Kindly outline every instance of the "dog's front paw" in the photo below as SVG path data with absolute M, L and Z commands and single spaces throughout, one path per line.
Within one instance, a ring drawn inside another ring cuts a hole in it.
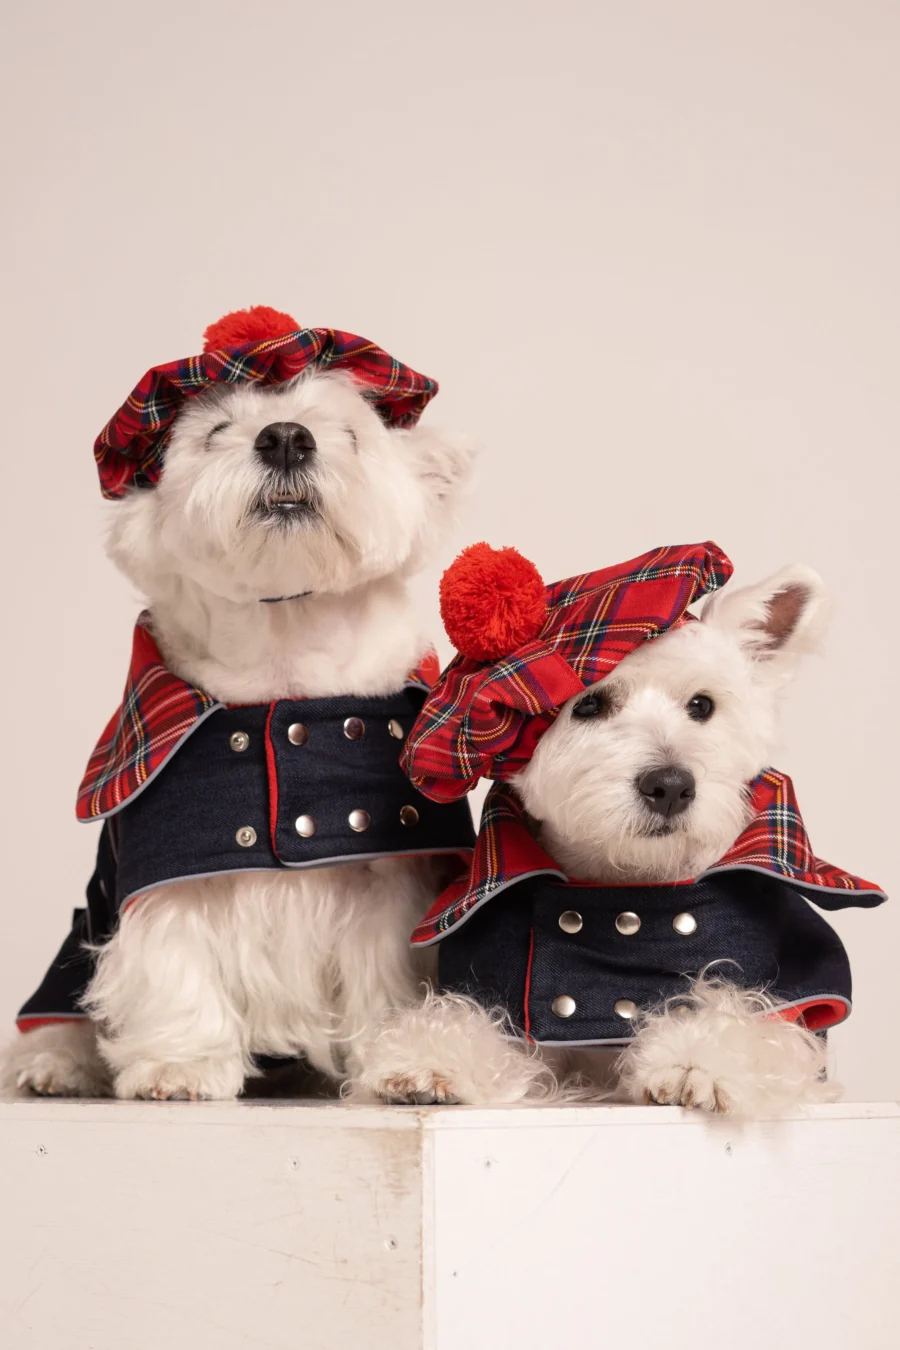
M 809 1102 L 834 1100 L 840 1091 L 825 1080 L 825 1046 L 801 1025 L 777 1017 L 777 1006 L 766 994 L 702 977 L 697 979 L 684 999 L 646 1014 L 619 1065 L 626 1094 L 635 1102 L 675 1105 L 749 1118 L 778 1115 Z
M 99 1097 L 109 1095 L 109 1082 L 99 1067 L 85 1064 L 67 1054 L 49 1050 L 38 1054 L 29 1063 L 17 1072 L 15 1086 L 18 1092 L 51 1097 Z
M 705 1110 L 709 1112 L 724 1113 L 731 1109 L 731 1102 L 725 1086 L 717 1081 L 707 1069 L 697 1066 L 674 1065 L 670 1066 L 658 1066 L 649 1076 L 642 1093 L 643 1104 L 674 1105 Z
M 85 1019 L 42 1027 L 18 1036 L 3 1056 L 0 1065 L 0 1091 L 20 1095 L 91 1098 L 109 1096 L 112 1090 L 109 1075 L 97 1052 L 96 1034 L 92 1023 Z
M 398 1073 L 383 1079 L 375 1085 L 374 1091 L 376 1096 L 386 1104 L 446 1105 L 459 1104 L 459 1097 L 455 1095 L 449 1078 L 437 1072 L 426 1070 L 413 1073 Z
M 476 1003 L 459 995 L 430 995 L 418 1006 L 389 1012 L 372 1043 L 360 1047 L 350 1081 L 350 1095 L 356 1099 L 418 1104 L 451 1103 L 487 1106 L 509 1104 L 529 1099 L 549 1100 L 558 1087 L 550 1070 L 535 1056 L 508 1035 L 509 1029 L 501 1014 L 488 1013 Z
M 185 1063 L 167 1063 L 148 1060 L 139 1060 L 127 1066 L 117 1074 L 114 1087 L 117 1098 L 170 1101 L 175 1100 L 226 1100 L 235 1098 L 240 1092 L 244 1082 L 244 1069 L 240 1061 L 203 1060 Z

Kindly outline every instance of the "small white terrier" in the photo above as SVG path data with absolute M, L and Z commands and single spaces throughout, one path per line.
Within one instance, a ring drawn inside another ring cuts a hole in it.
M 538 743 L 524 771 L 511 781 L 539 843 L 570 878 L 605 886 L 675 883 L 698 877 L 726 854 L 753 816 L 746 787 L 770 762 L 775 745 L 778 696 L 803 654 L 819 645 L 827 603 L 819 575 L 798 564 L 753 587 L 714 595 L 704 606 L 701 622 L 686 622 L 632 652 L 599 684 L 568 701 Z M 697 978 L 688 993 L 635 1020 L 636 1033 L 624 1052 L 522 1047 L 502 1015 L 458 994 L 433 995 L 426 1006 L 390 1016 L 363 1071 L 359 1091 L 390 1100 L 451 1100 L 488 1105 L 532 1099 L 561 1100 L 606 1095 L 611 1080 L 630 1101 L 678 1104 L 745 1115 L 779 1111 L 804 1101 L 833 1098 L 837 1090 L 825 1081 L 825 1043 L 799 1023 L 770 1016 L 776 1005 L 765 992 L 727 981 L 728 966 Z
M 113 510 L 109 555 L 145 596 L 155 639 L 169 670 L 226 705 L 324 697 L 386 695 L 399 689 L 425 649 L 405 580 L 430 554 L 449 520 L 472 463 L 470 445 L 423 428 L 390 429 L 347 375 L 313 369 L 288 383 L 267 387 L 246 384 L 213 388 L 186 402 L 176 421 L 159 484 L 153 490 L 132 490 Z M 231 1098 L 254 1072 L 254 1055 L 301 1056 L 335 1082 L 361 1070 L 373 1028 L 387 1009 L 415 998 L 422 964 L 408 952 L 408 933 L 441 886 L 436 861 L 401 857 L 303 870 L 247 872 L 176 882 L 141 897 L 126 909 L 112 938 L 101 947 L 86 1000 L 91 1020 L 41 1028 L 19 1037 L 7 1060 L 4 1078 L 24 1091 L 70 1095 L 114 1094 L 127 1098 Z M 297 456 L 282 446 L 284 426 L 304 435 Z

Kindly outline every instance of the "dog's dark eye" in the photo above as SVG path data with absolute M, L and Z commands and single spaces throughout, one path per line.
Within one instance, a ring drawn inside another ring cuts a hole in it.
M 592 718 L 604 715 L 608 710 L 608 703 L 601 692 L 595 691 L 588 694 L 572 707 L 572 716 L 579 718 Z
M 713 700 L 708 696 L 699 693 L 693 697 L 687 705 L 687 713 L 693 720 L 704 722 L 710 719 L 713 714 L 715 707 Z
M 229 421 L 224 421 L 211 429 L 207 435 L 206 440 L 206 448 L 208 451 L 211 447 L 211 441 L 218 433 L 226 429 L 231 425 Z

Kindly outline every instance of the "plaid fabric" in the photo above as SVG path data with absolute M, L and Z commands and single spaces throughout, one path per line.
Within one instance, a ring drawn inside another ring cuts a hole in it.
M 121 706 L 106 727 L 90 757 L 78 794 L 76 812 L 79 821 L 92 821 L 114 813 L 154 776 L 182 741 L 191 733 L 204 717 L 223 706 L 210 695 L 178 678 L 166 667 L 150 630 L 151 615 L 146 611 L 139 616 L 135 628 L 130 669 Z M 430 649 L 407 678 L 406 685 L 429 690 L 439 672 L 436 654 Z
M 484 664 L 457 654 L 427 701 L 406 744 L 403 763 L 414 785 L 434 800 L 451 801 L 467 793 L 481 777 L 505 779 L 522 770 L 562 704 L 602 678 L 641 643 L 681 623 L 691 602 L 724 584 L 733 572 L 731 562 L 714 543 L 658 548 L 624 564 L 561 581 L 547 588 L 548 615 L 538 637 L 495 664 Z
M 217 350 L 156 366 L 148 371 L 98 437 L 93 448 L 104 497 L 121 498 L 139 472 L 151 483 L 158 481 L 172 425 L 186 398 L 192 397 L 215 384 L 253 382 L 270 385 L 286 382 L 313 364 L 322 369 L 344 370 L 368 395 L 384 420 L 393 426 L 413 426 L 438 388 L 437 382 L 410 369 L 366 339 L 337 329 L 303 329 L 229 349 Z
M 773 769 L 766 769 L 751 785 L 754 818 L 725 856 L 709 871 L 718 871 L 736 867 L 770 871 L 808 887 L 830 891 L 869 891 L 883 895 L 877 886 L 818 858 L 812 850 L 790 777 Z
M 813 853 L 799 810 L 790 778 L 776 770 L 767 768 L 749 787 L 756 815 L 725 856 L 702 875 L 736 869 L 758 870 L 779 876 L 825 909 L 842 906 L 839 893 L 864 893 L 863 905 L 876 905 L 886 898 L 877 886 L 821 860 Z M 456 881 L 441 894 L 415 930 L 411 940 L 414 945 L 430 945 L 466 919 L 479 906 L 504 889 L 534 874 L 550 874 L 568 883 L 570 879 L 529 833 L 518 797 L 506 784 L 495 784 L 486 800 L 470 872 Z M 837 893 L 835 904 L 828 899 L 828 893 Z

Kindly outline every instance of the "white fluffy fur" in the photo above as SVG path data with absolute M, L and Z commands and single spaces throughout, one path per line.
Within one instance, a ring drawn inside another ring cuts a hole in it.
M 583 694 L 563 707 L 515 784 L 542 843 L 572 877 L 603 884 L 675 882 L 692 878 L 717 861 L 741 833 L 750 817 L 746 786 L 773 759 L 778 695 L 803 652 L 813 649 L 823 626 L 825 599 L 821 580 L 809 568 L 788 567 L 759 585 L 722 594 L 706 605 L 701 623 L 689 623 L 648 643 L 621 663 L 602 685 L 609 712 L 586 720 L 571 714 Z M 773 1113 L 835 1093 L 823 1084 L 824 1052 L 820 1041 L 800 1026 L 767 1016 L 774 1006 L 762 991 L 745 991 L 722 981 L 700 978 L 688 999 L 673 1001 L 644 1018 L 619 1063 L 619 1091 L 636 1101 L 664 1101 L 739 1114 Z M 546 1079 L 536 1074 L 534 1056 L 515 1046 L 499 1050 L 504 1028 L 494 1018 L 471 1011 L 461 1020 L 456 1000 L 432 1003 L 427 1021 L 418 1014 L 393 1016 L 390 1033 L 376 1045 L 366 1071 L 394 1084 L 394 1070 L 418 1086 L 421 1072 L 442 1082 L 446 1095 L 469 1102 L 491 1104 L 549 1094 Z M 690 769 L 696 781 L 695 801 L 662 832 L 635 785 L 644 771 L 669 765 Z M 544 1052 L 544 1059 L 557 1070 L 557 1096 L 569 1094 L 567 1074 L 574 1066 L 605 1090 L 604 1076 L 596 1072 L 598 1052 Z M 686 707 L 697 693 L 712 697 L 716 709 L 708 722 L 692 721 Z M 476 1053 L 503 1070 L 480 1075 L 474 1060 Z M 490 1034 L 499 1044 L 487 1049 Z
M 41 1096 L 100 1097 L 110 1095 L 111 1083 L 109 1071 L 98 1053 L 96 1031 L 91 1021 L 84 1019 L 61 1024 L 40 1027 L 16 1038 L 0 1060 L 0 1095 L 35 1092 Z
M 841 1090 L 826 1079 L 827 1055 L 823 1042 L 803 1027 L 772 1015 L 776 1004 L 762 992 L 743 990 L 725 981 L 701 976 L 684 999 L 674 999 L 645 1015 L 638 1027 L 637 1036 L 620 1061 L 621 1083 L 627 1095 L 633 1100 L 691 1107 L 749 1117 L 780 1114 L 802 1102 L 836 1100 Z
M 281 698 L 381 694 L 398 689 L 425 647 L 406 593 L 405 578 L 422 562 L 447 523 L 472 461 L 471 446 L 426 429 L 388 430 L 360 391 L 343 375 L 311 374 L 277 390 L 246 385 L 202 395 L 188 405 L 177 421 L 159 486 L 133 492 L 113 509 L 109 554 L 146 597 L 157 641 L 171 670 L 226 703 L 264 702 Z M 33 1032 L 18 1041 L 7 1064 L 18 1089 L 79 1095 L 102 1091 L 107 1066 L 115 1093 L 124 1097 L 231 1097 L 240 1091 L 255 1054 L 302 1054 L 335 1081 L 360 1072 L 376 1025 L 390 1008 L 416 999 L 422 973 L 408 952 L 408 934 L 440 886 L 434 863 L 401 859 L 285 873 L 252 873 L 167 886 L 134 902 L 102 953 L 87 1000 L 94 1022 Z M 316 438 L 316 456 L 290 479 L 291 494 L 316 505 L 312 516 L 276 519 L 259 510 L 269 494 L 283 487 L 254 452 L 254 439 L 263 427 L 278 420 L 302 423 Z M 309 597 L 263 605 L 260 600 L 306 592 Z
M 506 1105 L 526 1100 L 559 1099 L 559 1083 L 538 1054 L 522 1050 L 511 1036 L 506 1013 L 501 1009 L 487 1010 L 464 996 L 431 994 L 413 1008 L 394 1008 L 384 1020 L 361 1071 L 351 1085 L 351 1093 L 357 1100 L 376 1099 L 392 1102 L 423 1104 L 458 1102 Z

